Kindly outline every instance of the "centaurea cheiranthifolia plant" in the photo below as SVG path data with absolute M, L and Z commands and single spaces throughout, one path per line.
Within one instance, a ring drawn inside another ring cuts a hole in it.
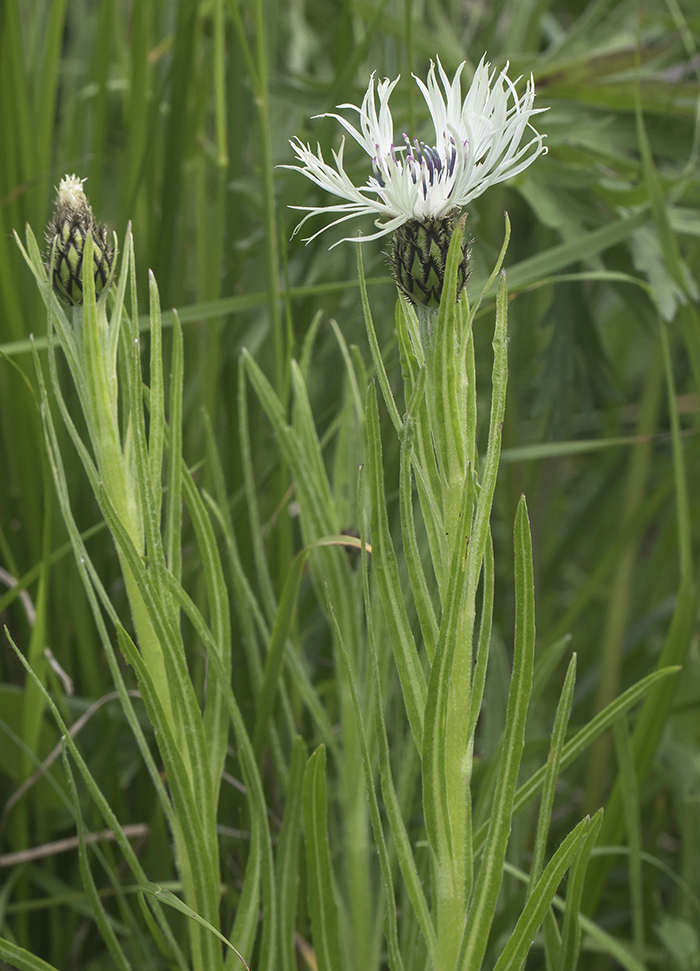
M 497 295 L 491 404 L 486 455 L 478 456 L 476 380 L 472 326 L 477 305 L 469 309 L 465 288 L 469 272 L 469 249 L 460 210 L 489 187 L 518 174 L 545 152 L 543 137 L 532 126 L 535 93 L 532 78 L 520 97 L 505 70 L 497 74 L 483 58 L 463 99 L 461 89 L 462 64 L 451 81 L 439 63 L 431 65 L 426 84 L 417 78 L 435 129 L 430 144 L 408 136 L 396 140 L 388 100 L 398 80 L 378 83 L 379 110 L 373 75 L 361 106 L 342 105 L 360 115 L 358 128 L 338 114 L 331 114 L 371 157 L 372 173 L 363 186 L 355 187 L 344 170 L 344 142 L 329 163 L 299 140 L 291 142 L 300 164 L 292 167 L 345 202 L 309 207 L 301 225 L 312 216 L 328 212 L 340 215 L 331 225 L 375 214 L 377 231 L 366 240 L 393 233 L 391 264 L 399 295 L 395 317 L 407 410 L 400 416 L 382 361 L 364 286 L 359 243 L 358 260 L 365 318 L 377 377 L 400 442 L 399 503 L 404 561 L 414 603 L 406 605 L 387 513 L 379 413 L 373 383 L 367 395 L 365 476 L 369 479 L 371 560 L 413 739 L 420 755 L 423 817 L 431 855 L 430 904 L 418 883 L 401 820 L 387 808 L 409 897 L 434 971 L 479 971 L 485 961 L 499 971 L 520 967 L 566 870 L 577 858 L 584 868 L 600 821 L 581 820 L 544 867 L 544 850 L 552 803 L 544 799 L 527 900 L 501 952 L 486 954 L 503 878 L 533 676 L 535 636 L 533 576 L 528 516 L 524 496 L 518 507 L 514 532 L 516 613 L 513 667 L 501 742 L 493 766 L 495 782 L 486 833 L 473 831 L 471 786 L 477 724 L 482 704 L 490 647 L 495 568 L 489 524 L 498 469 L 507 380 L 507 291 L 503 274 Z M 414 523 L 413 480 L 416 484 L 433 577 L 425 570 Z M 575 667 L 573 658 L 560 708 L 568 719 Z M 506 241 L 482 297 L 500 271 L 510 233 L 506 218 Z M 388 945 L 392 968 L 398 967 L 398 941 L 392 946 L 390 929 Z M 409 615 L 416 616 L 423 644 L 416 644 Z M 366 614 L 371 627 L 370 587 L 365 583 Z M 382 778 L 382 793 L 389 808 L 394 797 Z M 481 618 L 477 626 L 477 589 L 482 588 Z M 375 840 L 382 839 L 375 810 Z
M 54 215 L 46 231 L 47 249 L 43 257 L 31 228 L 27 227 L 26 248 L 17 240 L 35 278 L 47 311 L 48 365 L 54 397 L 115 543 L 129 603 L 134 640 L 119 618 L 92 563 L 72 512 L 65 470 L 39 355 L 35 356 L 47 450 L 61 509 L 119 696 L 151 776 L 172 835 L 184 906 L 206 923 L 189 920 L 188 965 L 163 912 L 161 889 L 151 884 L 73 741 L 67 746 L 107 826 L 114 832 L 134 877 L 144 891 L 173 961 L 194 971 L 222 971 L 224 964 L 220 935 L 220 870 L 216 827 L 219 792 L 229 736 L 229 719 L 233 717 L 248 792 L 257 793 L 257 819 L 264 819 L 263 795 L 252 748 L 230 687 L 230 632 L 227 594 L 210 520 L 195 482 L 181 460 L 183 343 L 178 321 L 174 321 L 168 428 L 166 414 L 160 302 L 156 280 L 150 274 L 150 388 L 144 390 L 133 241 L 128 231 L 117 274 L 117 242 L 95 218 L 78 176 L 66 176 L 58 186 Z M 181 585 L 181 529 L 183 496 L 196 524 L 197 546 L 207 581 L 209 603 L 217 605 L 208 626 Z M 140 693 L 155 732 L 167 781 L 167 789 L 135 715 L 104 619 L 114 624 L 122 654 L 135 671 Z M 210 681 L 204 699 L 198 696 L 189 674 L 180 618 L 183 608 L 193 618 L 218 675 Z M 118 967 L 130 966 L 100 901 L 90 891 L 92 879 L 87 866 L 83 875 L 98 925 Z M 74 421 L 62 392 L 55 350 L 59 346 L 65 355 L 86 428 Z M 256 915 L 251 921 L 243 912 L 230 934 L 229 950 L 252 948 L 258 905 L 255 893 L 248 891 Z M 83 831 L 77 797 L 73 804 L 79 833 Z M 62 733 L 70 735 L 53 708 Z M 72 779 L 71 764 L 66 752 L 66 770 Z

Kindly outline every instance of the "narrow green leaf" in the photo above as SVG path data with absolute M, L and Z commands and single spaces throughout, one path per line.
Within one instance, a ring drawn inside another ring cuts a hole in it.
M 35 350 L 44 349 L 50 345 L 54 330 L 60 335 L 61 343 L 71 371 L 74 377 L 80 373 L 78 362 L 80 357 L 73 329 L 67 319 L 65 311 L 49 282 L 47 270 L 31 227 L 27 224 L 26 231 L 27 249 L 23 246 L 16 232 L 14 234 L 16 242 L 36 281 L 47 311 L 47 338 L 32 338 L 31 340 L 19 342 L 20 350 L 16 353 L 24 353 Z M 4 345 L 3 350 L 8 357 L 14 352 L 15 345 Z M 76 383 L 79 390 L 86 390 L 84 382 Z M 55 256 L 52 252 L 50 267 L 52 269 Z
M 98 304 L 95 298 L 93 273 L 85 273 L 83 277 L 83 303 L 82 308 L 84 373 L 87 383 L 88 396 L 80 401 L 94 447 L 100 465 L 100 453 L 117 446 L 118 440 L 115 376 L 106 370 L 107 324 L 104 302 Z M 93 266 L 93 238 L 88 232 L 85 242 L 83 258 L 84 266 Z
M 302 577 L 308 556 L 308 550 L 302 550 L 294 559 L 289 568 L 280 600 L 267 654 L 262 684 L 256 706 L 256 716 L 253 740 L 253 747 L 256 758 L 260 758 L 265 742 L 269 723 L 272 717 L 280 673 L 283 661 L 283 655 L 298 597 Z
M 283 406 L 271 385 L 251 356 L 244 350 L 242 357 L 242 364 L 275 432 L 280 449 L 292 473 L 306 516 L 306 524 L 310 534 L 304 537 L 307 545 L 324 536 L 341 532 L 340 528 L 331 512 L 333 504 L 322 458 L 319 454 L 315 428 L 309 428 L 308 422 L 304 430 L 308 435 L 307 442 L 309 448 L 305 449 L 298 429 L 287 424 Z M 251 532 L 261 529 L 251 521 Z M 271 624 L 275 613 L 273 608 L 268 619 Z M 247 485 L 245 494 L 250 504 Z M 254 482 L 251 487 L 254 494 Z
M 375 844 L 378 853 L 385 897 L 387 931 L 386 935 L 390 968 L 394 971 L 403 971 L 403 963 L 399 947 L 395 896 L 391 869 L 374 782 L 374 773 L 356 685 L 349 656 L 347 652 L 333 607 L 326 590 L 328 608 L 330 613 L 351 693 L 361 752 L 366 791 L 368 795 L 370 814 Z
M 401 439 L 399 492 L 402 536 L 405 556 L 415 604 L 428 657 L 432 664 L 438 637 L 438 626 L 432 601 L 423 569 L 416 537 L 413 509 L 412 479 L 413 419 L 413 408 L 423 399 L 425 368 L 421 368 L 405 415 Z
M 522 496 L 516 514 L 514 537 L 515 573 L 515 630 L 513 671 L 508 697 L 504 735 L 500 753 L 498 774 L 486 844 L 476 881 L 472 905 L 469 910 L 460 956 L 459 968 L 466 969 L 479 967 L 484 955 L 503 877 L 503 865 L 514 813 L 514 796 L 524 743 L 524 733 L 533 675 L 535 635 L 534 585 L 530 531 L 526 503 Z
M 561 956 L 562 944 L 561 934 L 552 907 L 547 910 L 543 924 L 544 951 L 545 953 L 545 971 L 558 971 Z
M 146 876 L 136 855 L 117 818 L 89 770 L 69 730 L 65 724 L 55 703 L 30 667 L 10 636 L 9 631 L 5 627 L 5 634 L 18 659 L 42 693 L 68 749 L 78 768 L 90 794 L 105 822 L 106 826 L 114 832 L 116 840 L 132 873 L 138 882 L 146 882 Z M 187 971 L 187 966 L 168 923 L 159 908 L 157 914 L 160 927 L 178 960 L 181 971 Z M 42 964 L 36 968 L 44 968 L 50 966 Z
M 398 434 L 401 430 L 402 422 L 393 396 L 381 353 L 373 321 L 367 293 L 362 254 L 362 245 L 359 241 L 356 247 L 358 272 L 361 299 L 368 340 L 377 377 L 389 415 Z
M 299 360 L 299 365 L 304 382 L 308 380 L 312 354 L 315 340 L 318 334 L 319 328 L 324 316 L 323 310 L 318 310 L 314 316 L 305 334 L 302 346 L 302 351 Z
M 28 951 L 23 948 L 0 937 L 0 957 L 15 967 L 19 971 L 57 971 L 54 966 L 45 961 L 40 958 L 33 955 Z
M 649 971 L 646 967 L 631 951 L 627 946 L 611 934 L 605 931 L 591 920 L 582 914 L 578 917 L 582 931 L 590 937 L 597 950 L 612 957 L 627 971 Z M 526 885 L 528 881 L 528 875 L 507 861 L 504 865 L 504 870 Z M 561 912 L 565 911 L 565 903 L 556 893 L 552 901 L 554 907 Z
M 306 849 L 308 906 L 318 971 L 341 971 L 343 965 L 340 941 L 339 917 L 331 866 L 327 821 L 327 803 L 325 779 L 325 746 L 321 745 L 310 757 L 305 770 L 303 791 L 305 845 Z
M 666 863 L 652 854 L 643 851 L 640 856 L 643 861 L 659 870 L 675 885 L 683 896 L 685 900 L 700 918 L 700 896 L 693 892 L 691 886 Z M 629 856 L 629 848 L 625 846 L 600 846 L 593 849 L 591 856 Z
M 163 444 L 165 421 L 165 408 L 163 374 L 161 311 L 158 287 L 153 273 L 149 270 L 150 326 L 150 398 L 149 403 L 150 413 L 148 450 L 152 492 L 154 505 L 160 508 L 162 501 L 162 474 Z
M 434 561 L 442 562 L 447 556 L 444 526 L 436 497 L 441 494 L 441 484 L 429 424 L 426 399 L 424 395 L 419 398 L 417 407 L 408 406 L 408 413 L 413 417 L 412 440 L 414 455 L 413 460 L 423 516 Z M 404 395 L 409 404 L 413 397 L 420 370 L 424 364 L 419 325 L 414 309 L 408 301 L 399 297 L 396 304 L 395 317 L 404 383 Z
M 510 971 L 521 966 L 528 953 L 535 935 L 542 923 L 564 875 L 571 864 L 585 837 L 589 826 L 589 818 L 585 817 L 563 841 L 548 864 L 530 896 L 511 936 L 494 966 L 494 971 Z
M 645 949 L 644 916 L 644 908 L 641 859 L 642 841 L 639 795 L 639 787 L 634 766 L 634 753 L 625 715 L 614 724 L 614 734 L 625 822 L 629 852 L 629 876 L 632 907 L 632 916 L 633 938 L 636 952 L 643 956 Z
M 66 478 L 41 367 L 35 353 L 34 361 L 41 399 L 41 409 L 48 460 L 50 464 L 63 519 L 68 531 L 76 565 L 88 598 L 100 639 L 122 707 L 135 738 L 167 820 L 172 820 L 172 806 L 131 701 L 105 623 L 98 599 L 112 622 L 117 622 L 117 615 L 92 563 L 84 542 L 88 534 L 80 534 L 71 510 Z M 59 387 L 59 404 L 63 401 Z M 51 354 L 50 359 L 55 367 L 55 360 Z
M 257 369 L 251 357 L 248 361 L 245 351 L 239 360 L 238 383 L 239 434 L 242 467 L 248 515 L 256 572 L 262 602 L 269 625 L 273 623 L 276 610 L 276 604 L 273 586 L 268 567 L 262 537 L 262 533 L 253 466 L 248 411 L 246 371 L 249 375 L 257 393 L 279 437 L 278 423 L 285 424 L 283 410 L 269 383 L 265 380 L 256 383 Z
M 461 217 L 455 226 L 448 251 L 444 282 L 444 291 L 437 314 L 437 320 L 432 320 L 428 328 L 422 327 L 423 345 L 426 357 L 426 395 L 434 445 L 447 493 L 451 492 L 454 484 L 461 485 L 465 474 L 466 462 L 465 434 L 469 433 L 467 426 L 466 405 L 467 397 L 461 382 L 462 372 L 457 331 L 457 318 L 460 312 L 457 305 L 456 292 L 465 217 Z M 449 523 L 449 511 L 445 509 L 444 514 Z
M 126 631 L 120 626 L 118 630 L 119 641 L 125 656 L 135 670 L 148 716 L 156 731 L 159 746 L 167 772 L 175 810 L 174 835 L 181 868 L 190 879 L 193 901 L 199 909 L 216 919 L 219 901 L 218 884 L 218 856 L 212 859 L 209 821 L 203 817 L 201 803 L 194 792 L 187 762 L 187 753 L 183 753 L 169 725 L 163 704 L 147 665 Z M 196 934 L 193 945 L 202 949 L 199 959 L 216 961 L 211 940 Z M 211 886 L 212 880 L 216 880 L 216 887 Z
M 681 257 L 678 240 L 672 228 L 669 216 L 669 201 L 664 194 L 661 180 L 655 164 L 645 124 L 639 87 L 638 85 L 635 94 L 635 110 L 638 141 L 641 153 L 645 187 L 647 191 L 656 230 L 663 254 L 665 269 L 688 302 L 678 308 L 678 315 L 680 319 L 695 381 L 696 391 L 700 389 L 700 319 L 696 307 L 692 304 L 693 294 L 689 290 L 688 282 Z
M 653 672 L 628 689 L 613 702 L 600 712 L 565 745 L 561 757 L 561 771 L 567 768 L 598 736 L 611 727 L 620 715 L 628 711 L 658 682 L 678 672 L 680 667 L 670 667 Z M 546 775 L 546 766 L 542 766 L 515 793 L 513 805 L 513 816 L 517 813 L 534 798 L 541 789 Z M 484 845 L 488 829 L 488 823 L 484 823 L 475 834 L 475 851 Z
M 678 412 L 677 395 L 667 328 L 660 319 L 659 328 L 664 364 L 666 387 L 672 434 L 674 479 L 676 495 L 677 529 L 679 556 L 679 563 L 682 585 L 693 586 L 693 563 L 691 543 L 692 528 L 689 505 L 685 456 L 681 435 L 680 421 Z
M 297 434 L 301 452 L 297 459 L 296 468 L 302 463 L 306 473 L 305 480 L 310 487 L 319 507 L 316 511 L 319 520 L 325 524 L 325 533 L 340 532 L 340 524 L 337 520 L 335 505 L 309 400 L 306 387 L 296 361 L 291 362 L 291 374 L 293 393 L 292 426 Z
M 178 316 L 174 314 L 171 364 L 169 409 L 169 424 L 170 430 L 168 460 L 168 485 L 166 497 L 166 516 L 165 539 L 166 562 L 169 569 L 177 579 L 181 579 L 182 564 L 181 547 L 182 507 L 182 410 L 184 359 L 182 329 Z
M 452 672 L 454 705 L 453 712 L 460 722 L 460 730 L 454 729 L 452 740 L 447 743 L 454 748 L 447 761 L 453 765 L 462 764 L 469 738 L 469 726 L 478 712 L 467 707 L 462 700 L 470 698 L 473 676 L 473 648 L 472 644 L 477 590 L 486 548 L 490 535 L 490 520 L 496 483 L 498 475 L 508 378 L 507 335 L 507 321 L 508 299 L 505 274 L 502 274 L 497 300 L 496 319 L 492 344 L 494 355 L 492 374 L 492 389 L 487 450 L 469 536 L 466 571 L 467 584 L 464 607 L 464 624 L 455 653 Z
M 693 576 L 689 506 L 684 454 L 682 446 L 668 336 L 665 325 L 660 321 L 660 332 L 666 377 L 672 432 L 674 473 L 677 513 L 679 560 L 681 579 L 672 620 L 657 666 L 657 673 L 668 665 L 683 665 L 687 656 L 696 620 L 700 593 Z M 638 781 L 643 781 L 651 765 L 668 719 L 676 689 L 675 678 L 657 685 L 644 702 L 633 732 L 635 771 Z M 617 844 L 620 840 L 624 824 L 624 810 L 619 777 L 606 806 L 606 814 L 601 833 L 601 844 Z M 591 863 L 585 904 L 587 912 L 592 912 L 600 896 L 610 865 L 610 860 L 598 856 Z
M 110 373 L 117 374 L 117 361 L 120 338 L 131 329 L 131 322 L 124 308 L 126 289 L 134 256 L 133 236 L 129 224 L 125 237 L 125 246 L 121 256 L 121 268 L 112 306 L 107 338 L 107 348 L 106 357 Z M 120 381 L 122 385 L 119 389 L 120 396 L 128 395 L 125 411 L 128 415 L 131 404 L 131 386 L 126 387 Z M 114 267 L 116 265 L 118 241 L 115 233 L 115 248 Z M 147 325 L 150 327 L 150 317 Z
M 140 891 L 151 895 L 161 902 L 196 922 L 212 934 L 234 952 L 246 968 L 248 968 L 246 961 L 236 949 L 214 926 L 193 910 L 169 890 L 149 882 L 145 882 L 139 885 Z
M 272 971 L 276 958 L 277 930 L 277 913 L 272 846 L 267 820 L 267 812 L 262 784 L 251 742 L 239 707 L 230 684 L 230 675 L 225 670 L 219 656 L 218 648 L 197 607 L 181 586 L 170 575 L 166 575 L 170 584 L 172 594 L 191 621 L 207 652 L 210 663 L 224 690 L 224 698 L 235 733 L 237 748 L 250 805 L 251 831 L 250 856 L 259 855 L 254 864 L 249 861 L 234 928 L 234 937 L 241 951 L 246 951 L 236 934 L 241 927 L 250 930 L 252 937 L 245 938 L 251 948 L 259 912 L 257 894 L 248 891 L 248 877 L 256 887 L 258 868 L 261 875 L 263 892 L 263 931 L 259 968 L 263 971 Z
M 418 374 L 424 363 L 424 358 L 419 333 L 419 325 L 413 307 L 407 300 L 403 300 L 399 297 L 396 302 L 395 309 L 395 326 L 401 364 L 404 389 L 404 401 L 409 400 L 412 396 Z
M 467 738 L 471 740 L 474 734 L 482 705 L 488 664 L 493 618 L 495 571 L 493 544 L 490 529 L 484 559 L 483 578 L 484 576 L 482 608 L 479 637 L 477 648 L 472 685 L 469 701 L 469 719 L 467 733 Z
M 226 583 L 213 528 L 205 504 L 192 476 L 183 463 L 181 470 L 182 490 L 195 532 L 200 559 L 202 565 L 206 587 L 212 637 L 217 648 L 222 667 L 230 681 L 231 648 L 230 608 Z M 204 708 L 203 728 L 209 755 L 209 767 L 211 774 L 211 806 L 217 805 L 222 771 L 224 766 L 228 741 L 228 722 L 223 687 L 218 678 L 210 681 Z M 168 577 L 164 582 L 164 587 L 169 585 Z
M 145 551 L 151 563 L 164 565 L 164 554 L 161 532 L 161 491 L 159 490 L 157 502 L 153 492 L 145 422 L 143 383 L 141 365 L 140 338 L 130 342 L 128 359 L 134 397 L 128 424 L 132 436 L 136 473 L 136 484 L 129 483 L 128 495 L 120 496 L 109 481 L 105 481 L 105 490 L 122 522 L 140 553 L 144 551 L 143 544 L 145 536 Z M 127 513 L 131 501 L 138 503 L 140 499 L 140 516 Z M 167 604 L 167 596 L 162 605 Z
M 532 893 L 541 873 L 554 800 L 556 783 L 559 776 L 561 756 L 565 740 L 573 699 L 576 671 L 576 654 L 572 654 L 555 716 L 547 765 L 547 773 L 544 781 L 531 867 L 528 894 Z
M 362 424 L 364 420 L 364 407 L 355 371 L 347 344 L 343 335 L 335 319 L 331 318 L 330 323 L 343 357 L 350 386 L 350 389 L 355 410 L 358 421 Z M 302 376 L 302 383 L 305 387 L 305 378 Z M 304 373 L 300 371 L 300 376 Z
M 471 334 L 471 325 L 478 311 L 485 296 L 490 290 L 501 270 L 507 251 L 511 235 L 511 225 L 508 213 L 504 211 L 505 226 L 504 235 L 504 239 L 499 256 L 492 270 L 490 275 L 473 306 L 469 308 L 469 316 L 467 326 Z
M 279 926 L 279 950 L 281 971 L 297 971 L 295 939 L 295 926 L 298 906 L 299 858 L 303 817 L 303 786 L 304 772 L 307 760 L 306 744 L 300 736 L 296 736 L 292 745 L 288 786 L 277 851 L 276 883 L 278 896 Z
M 556 459 L 576 455 L 593 453 L 605 450 L 637 445 L 648 440 L 648 436 L 629 435 L 594 439 L 585 439 L 569 441 L 539 443 L 504 450 L 502 454 L 502 463 L 512 463 L 539 460 L 550 458 Z M 668 436 L 653 436 L 659 440 Z
M 431 669 L 425 708 L 422 751 L 423 777 L 423 806 L 427 833 L 440 870 L 449 867 L 461 853 L 454 848 L 448 800 L 448 779 L 445 744 L 448 731 L 448 699 L 453 686 L 451 676 L 456 643 L 460 630 L 465 589 L 465 553 L 471 517 L 470 512 L 473 500 L 473 484 L 471 474 L 464 479 L 461 513 L 458 522 L 459 533 L 453 538 L 452 557 L 449 567 L 449 584 L 443 611 L 435 657 Z M 443 874 L 440 879 L 446 883 L 447 877 Z
M 108 948 L 110 954 L 118 967 L 122 971 L 131 971 L 131 965 L 118 940 L 112 922 L 107 915 L 96 886 L 89 863 L 84 839 L 85 835 L 85 828 L 74 778 L 68 757 L 66 745 L 64 740 L 62 748 L 63 762 L 76 821 L 79 843 L 79 863 L 82 882 L 96 922 L 103 939 Z
M 628 238 L 635 230 L 650 221 L 649 209 L 645 208 L 635 214 L 607 224 L 597 229 L 582 233 L 575 237 L 516 264 L 508 269 L 509 285 L 512 291 L 522 289 L 545 275 L 549 275 L 572 264 L 590 259 Z
M 369 385 L 367 399 L 367 418 L 366 427 L 371 497 L 371 523 L 372 557 L 383 606 L 410 726 L 418 751 L 422 748 L 423 721 L 427 691 L 425 677 L 416 648 L 400 584 L 397 561 L 389 528 L 384 489 L 382 451 L 378 411 L 374 384 Z
M 385 809 L 405 887 L 416 917 L 416 923 L 419 927 L 434 965 L 438 966 L 439 956 L 437 938 L 413 854 L 413 848 L 408 836 L 401 811 L 401 806 L 393 781 L 389 745 L 383 710 L 383 696 L 379 666 L 369 585 L 368 557 L 365 540 L 365 525 L 363 517 L 360 521 L 361 541 L 361 555 L 363 586 L 367 632 L 374 685 L 374 709 L 375 733 L 378 743 L 380 780 Z M 358 477 L 358 509 L 363 509 L 362 492 L 362 473 Z
M 590 855 L 599 834 L 603 819 L 603 812 L 601 808 L 591 819 L 586 835 L 571 869 L 568 879 L 565 910 L 558 971 L 576 971 L 580 948 L 581 935 L 580 908 L 586 872 Z

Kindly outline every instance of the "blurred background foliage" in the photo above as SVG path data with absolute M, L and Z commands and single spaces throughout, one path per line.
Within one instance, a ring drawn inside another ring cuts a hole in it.
M 11 235 L 28 221 L 39 235 L 50 214 L 56 184 L 66 172 L 83 176 L 94 213 L 120 235 L 132 224 L 141 292 L 150 267 L 158 278 L 163 308 L 177 307 L 186 329 L 185 456 L 207 487 L 203 408 L 213 422 L 245 568 L 255 585 L 239 443 L 238 357 L 246 346 L 285 398 L 289 357 L 297 357 L 313 320 L 318 326 L 308 380 L 314 411 L 331 464 L 346 378 L 331 318 L 369 364 L 352 244 L 329 249 L 344 226 L 305 244 L 291 233 L 299 217 L 289 206 L 322 204 L 322 192 L 282 166 L 292 161 L 289 137 L 320 144 L 327 158 L 340 141 L 337 123 L 312 116 L 361 99 L 370 74 L 402 78 L 392 99 L 396 130 L 427 136 L 423 101 L 410 75 L 423 76 L 436 55 L 450 75 L 465 58 L 467 77 L 484 52 L 498 69 L 510 60 L 510 77 L 533 73 L 549 152 L 513 183 L 494 187 L 470 206 L 467 228 L 473 239 L 473 289 L 478 290 L 500 250 L 506 209 L 514 226 L 510 252 L 510 384 L 494 528 L 498 572 L 493 656 L 481 742 L 485 755 L 494 748 L 488 725 L 503 704 L 513 612 L 510 528 L 520 492 L 527 494 L 533 525 L 539 652 L 570 636 L 560 653 L 577 650 L 579 675 L 571 726 L 575 727 L 658 663 L 685 570 L 690 577 L 700 518 L 698 423 L 700 218 L 698 123 L 700 10 L 695 0 L 249 0 L 5 0 L 0 6 L 0 596 L 0 618 L 54 684 L 71 723 L 112 689 L 47 474 L 28 337 L 45 335 L 45 312 Z M 700 810 L 700 656 L 693 636 L 668 720 L 640 792 L 643 848 L 661 862 L 642 869 L 649 962 L 689 971 L 700 967 Z M 10 869 L 0 897 L 0 925 L 58 967 L 109 967 L 84 900 L 75 854 L 65 853 Z M 107 699 L 79 735 L 92 771 L 123 822 L 148 822 L 151 834 L 140 849 L 153 879 L 173 879 L 166 828 L 117 703 Z M 2 634 L 0 641 L 0 803 L 4 804 L 35 769 L 27 749 L 44 759 L 58 739 L 54 727 L 27 704 L 22 671 Z M 299 539 L 291 486 L 268 424 L 252 399 L 249 414 L 256 481 L 273 580 L 279 589 Z M 73 832 L 70 815 L 43 779 L 0 818 L 2 854 L 49 842 Z M 583 812 L 605 803 L 617 770 L 612 742 L 604 739 L 564 775 L 556 810 L 563 834 Z M 400 387 L 393 309 L 395 294 L 380 240 L 363 249 L 373 311 L 390 377 Z M 332 677 L 330 635 L 309 587 L 299 605 L 299 626 L 319 692 Z M 631 937 L 628 869 L 623 856 L 616 856 L 597 910 L 598 922 L 622 939 Z M 565 668 L 561 664 L 531 718 L 531 766 L 541 761 Z M 235 888 L 246 856 L 236 828 L 241 806 L 231 786 L 224 789 L 221 818 L 231 826 L 223 877 Z M 672 414 L 681 419 L 690 507 L 679 532 L 670 428 Z M 88 541 L 119 609 L 127 610 L 116 557 L 104 530 Z M 65 458 L 80 528 L 98 525 L 98 513 L 75 456 Z M 479 374 L 490 374 L 493 302 L 476 318 L 475 335 Z M 234 625 L 234 687 L 248 717 L 244 650 Z M 666 398 L 659 323 L 668 335 L 676 392 L 674 409 Z M 367 157 L 348 143 L 345 164 L 356 185 L 367 179 Z M 43 653 L 47 644 L 76 691 L 67 698 Z M 526 856 L 533 832 L 525 819 L 514 842 Z M 196 592 L 199 564 L 191 557 L 184 570 Z M 204 678 L 204 661 L 192 643 L 192 670 Z M 43 630 L 32 623 L 37 602 L 45 603 Z M 386 454 L 388 484 L 399 458 Z

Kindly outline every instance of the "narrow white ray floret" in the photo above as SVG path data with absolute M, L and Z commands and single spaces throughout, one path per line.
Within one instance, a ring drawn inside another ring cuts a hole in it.
M 342 116 L 331 112 L 316 117 L 334 117 L 371 157 L 373 173 L 364 185 L 356 187 L 344 171 L 344 138 L 333 158 L 334 166 L 325 161 L 319 145 L 316 152 L 297 138 L 290 143 L 301 165 L 284 166 L 301 172 L 315 184 L 347 202 L 326 206 L 293 207 L 308 212 L 296 231 L 313 215 L 338 212 L 341 216 L 309 239 L 313 239 L 332 226 L 365 215 L 374 215 L 377 232 L 362 239 L 371 240 L 390 233 L 409 220 L 437 219 L 477 197 L 492 185 L 518 175 L 546 150 L 542 136 L 532 127 L 531 118 L 542 111 L 533 107 L 535 92 L 532 76 L 521 98 L 507 75 L 508 64 L 497 77 L 483 57 L 463 101 L 461 89 L 462 62 L 451 83 L 439 60 L 431 65 L 426 84 L 414 75 L 427 104 L 435 130 L 432 146 L 403 134 L 400 143 L 395 142 L 389 98 L 399 78 L 376 83 L 373 74 L 361 106 L 345 104 L 338 107 L 357 112 L 360 121 L 357 128 Z M 521 146 L 527 128 L 533 136 Z

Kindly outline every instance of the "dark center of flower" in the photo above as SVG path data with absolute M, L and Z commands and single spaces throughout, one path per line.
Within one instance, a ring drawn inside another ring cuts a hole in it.
M 398 155 L 395 146 L 391 146 L 390 152 L 382 156 L 379 144 L 375 146 L 377 154 L 372 158 L 372 167 L 375 178 L 382 188 L 386 187 L 387 181 L 391 181 L 392 176 L 391 167 L 407 171 L 414 185 L 421 185 L 424 199 L 427 199 L 430 190 L 441 181 L 452 178 L 457 160 L 457 150 L 454 138 L 445 133 L 443 154 L 434 146 L 430 146 L 414 137 L 412 143 L 407 134 L 402 133 L 406 148 L 399 148 L 399 153 L 405 152 L 404 156 Z

